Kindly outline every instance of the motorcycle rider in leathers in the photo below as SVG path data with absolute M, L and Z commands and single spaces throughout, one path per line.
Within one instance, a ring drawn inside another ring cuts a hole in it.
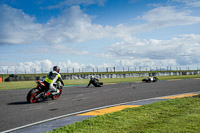
M 103 82 L 99 82 L 99 80 L 93 76 L 91 76 L 90 79 L 89 84 L 85 87 L 89 87 L 90 85 L 91 84 L 92 84 L 96 87 L 102 87 L 103 86 Z
M 54 66 L 53 69 L 53 71 L 50 71 L 45 79 L 44 84 L 45 82 L 45 84 L 49 90 L 50 91 L 51 91 L 53 95 L 59 94 L 60 93 L 59 89 L 56 88 L 53 84 L 57 82 L 57 85 L 61 85 L 62 84 L 63 87 L 64 85 L 61 75 L 59 74 L 60 68 L 58 66 Z M 60 83 L 61 81 L 61 84 Z

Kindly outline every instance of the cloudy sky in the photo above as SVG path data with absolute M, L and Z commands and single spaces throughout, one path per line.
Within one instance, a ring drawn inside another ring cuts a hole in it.
M 0 64 L 0 73 L 24 73 L 43 72 L 47 72 L 55 65 L 60 65 L 62 72 L 70 71 L 74 68 L 75 71 L 92 71 L 98 69 L 103 71 L 107 66 L 110 70 L 114 66 L 119 70 L 130 68 L 140 68 L 145 70 L 151 68 L 161 68 L 171 67 L 174 69 L 182 67 L 183 70 L 188 67 L 195 69 L 200 68 L 200 0 L 0 0 L 0 49 L 1 53 Z

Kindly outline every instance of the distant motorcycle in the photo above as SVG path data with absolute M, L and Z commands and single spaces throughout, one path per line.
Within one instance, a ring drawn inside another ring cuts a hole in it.
M 157 82 L 158 78 L 156 77 L 147 77 L 149 78 L 142 79 L 142 82 L 150 83 L 151 82 Z
M 49 88 L 47 88 L 43 82 L 44 81 L 38 80 L 36 81 L 37 85 L 36 88 L 31 89 L 27 95 L 27 102 L 30 103 L 35 103 L 39 101 L 43 101 L 50 98 L 54 100 L 58 99 L 60 96 L 62 92 L 62 86 L 57 86 L 57 84 L 54 84 L 55 87 L 60 90 L 60 93 L 59 93 L 55 95 L 53 95 L 49 90 L 48 92 Z

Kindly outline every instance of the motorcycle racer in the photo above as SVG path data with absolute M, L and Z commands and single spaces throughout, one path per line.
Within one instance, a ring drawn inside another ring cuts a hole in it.
M 96 87 L 102 87 L 103 85 L 103 83 L 101 82 L 99 82 L 99 80 L 93 76 L 91 76 L 90 79 L 89 84 L 86 86 L 89 87 L 90 85 L 91 84 L 92 84 Z
M 59 87 L 60 85 L 61 87 L 61 83 L 63 87 L 64 85 L 61 75 L 59 74 L 60 68 L 58 66 L 54 66 L 53 69 L 53 71 L 50 71 L 44 81 L 45 84 L 49 90 L 50 91 L 51 91 L 53 95 L 59 94 L 60 93 L 59 89 L 57 89 L 54 85 L 54 83 L 57 83 Z
M 156 77 L 149 77 L 141 80 L 143 81 L 141 82 L 157 82 L 158 78 Z

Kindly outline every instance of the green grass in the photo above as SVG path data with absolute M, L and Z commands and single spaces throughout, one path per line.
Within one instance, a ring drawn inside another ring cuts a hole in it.
M 197 97 L 191 97 L 175 99 L 164 101 L 157 102 L 152 104 L 144 105 L 137 108 L 130 108 L 120 111 L 91 118 L 70 125 L 55 129 L 50 133 L 162 133 L 195 133 L 200 132 L 200 95 Z
M 4 90 L 17 89 L 27 89 L 34 88 L 36 85 L 35 81 L 14 81 L 12 82 L 0 82 L 0 90 Z M 142 79 L 147 77 L 130 77 L 128 78 L 113 78 L 101 79 L 99 80 L 105 84 L 110 83 L 130 82 L 141 82 Z M 160 80 L 164 80 L 179 79 L 185 79 L 196 78 L 200 78 L 200 75 L 184 75 L 180 76 L 158 76 L 159 81 Z M 89 80 L 90 79 L 82 79 L 80 80 L 64 80 L 65 85 L 84 85 L 88 84 Z
M 14 82 L 1 82 L 0 85 L 0 90 L 4 90 L 17 89 L 28 89 L 29 88 L 30 89 L 34 87 L 36 87 L 36 85 L 35 81 L 16 81 Z

